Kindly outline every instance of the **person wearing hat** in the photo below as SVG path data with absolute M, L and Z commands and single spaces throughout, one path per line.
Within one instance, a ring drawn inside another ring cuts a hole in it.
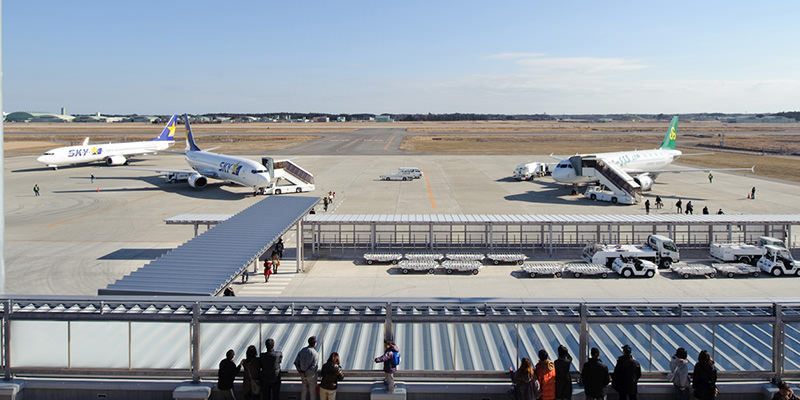
M 772 400 L 800 400 L 800 397 L 794 394 L 790 387 L 789 383 L 784 381 L 779 384 L 779 388 L 778 392 L 773 395 Z
M 674 388 L 676 400 L 689 400 L 690 396 L 689 385 L 690 384 L 689 380 L 688 353 L 683 347 L 678 347 L 670 362 L 670 371 L 667 375 L 667 379 L 672 382 Z
M 612 387 L 618 392 L 620 400 L 636 400 L 638 391 L 638 381 L 641 377 L 641 365 L 632 356 L 632 348 L 627 344 L 622 346 L 623 354 L 617 360 L 612 376 Z

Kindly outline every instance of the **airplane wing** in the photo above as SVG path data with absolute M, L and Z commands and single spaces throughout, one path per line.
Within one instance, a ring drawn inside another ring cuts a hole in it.
M 626 170 L 627 174 L 634 175 L 645 173 L 653 174 L 670 173 L 698 172 L 726 171 L 749 171 L 754 172 L 754 166 L 747 168 L 695 168 L 687 169 L 653 170 Z
M 131 167 L 126 167 L 125 169 L 155 172 L 159 174 L 191 174 L 198 173 L 204 176 L 211 178 L 217 179 L 221 179 L 218 174 L 218 171 L 197 171 L 190 169 L 161 169 L 153 168 Z

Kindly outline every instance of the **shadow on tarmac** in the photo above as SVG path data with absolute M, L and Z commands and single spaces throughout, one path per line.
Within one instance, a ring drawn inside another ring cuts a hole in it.
M 127 248 L 122 248 L 98 258 L 98 260 L 154 260 L 171 250 L 172 249 L 149 249 Z
M 72 193 L 107 192 L 118 193 L 149 192 L 160 191 L 190 197 L 195 199 L 216 200 L 239 200 L 253 196 L 253 193 L 240 193 L 230 192 L 223 189 L 224 183 L 212 183 L 200 190 L 194 189 L 186 184 L 167 184 L 162 182 L 162 186 L 152 187 L 122 188 L 102 188 L 74 190 L 56 190 L 52 193 Z M 141 178 L 121 178 L 123 179 L 134 179 L 141 180 Z

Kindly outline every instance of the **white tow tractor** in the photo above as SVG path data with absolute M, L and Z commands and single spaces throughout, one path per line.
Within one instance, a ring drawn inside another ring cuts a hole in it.
M 610 268 L 615 260 L 621 256 L 628 257 L 632 257 L 657 263 L 662 268 L 669 268 L 671 264 L 680 261 L 680 254 L 675 244 L 670 238 L 659 235 L 649 235 L 645 244 L 641 246 L 629 245 L 613 245 L 589 244 L 583 249 L 582 258 L 588 263 L 605 265 Z
M 771 245 L 764 246 L 765 252 L 758 261 L 757 265 L 761 270 L 774 276 L 789 275 L 796 275 L 800 276 L 800 267 L 797 262 L 793 259 L 790 253 L 787 249 Z
M 621 256 L 614 261 L 612 265 L 612 269 L 619 274 L 626 278 L 629 278 L 633 276 L 643 276 L 651 279 L 656 273 L 657 266 L 655 263 L 633 257 L 629 257 Z

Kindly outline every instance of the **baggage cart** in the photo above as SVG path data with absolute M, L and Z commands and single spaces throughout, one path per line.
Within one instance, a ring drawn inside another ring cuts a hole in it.
M 483 264 L 479 261 L 462 261 L 444 260 L 441 265 L 446 270 L 447 274 L 451 274 L 455 271 L 460 272 L 469 272 L 476 275 L 478 274 L 480 269 L 483 268 Z
M 407 274 L 412 271 L 419 272 L 423 271 L 430 274 L 433 274 L 435 270 L 439 265 L 436 261 L 430 261 L 408 260 L 403 260 L 398 263 L 398 266 L 403 274 Z
M 522 265 L 528 257 L 524 254 L 520 253 L 490 253 L 486 255 L 486 258 L 492 261 L 492 263 L 496 265 L 500 263 L 516 263 Z
M 712 263 L 712 267 L 718 271 L 718 274 L 723 275 L 729 278 L 732 278 L 737 275 L 749 275 L 757 278 L 760 274 L 760 269 L 757 267 L 749 264 L 741 263 Z
M 564 270 L 568 272 L 572 273 L 573 277 L 578 278 L 585 275 L 588 276 L 599 276 L 604 279 L 608 277 L 613 271 L 602 264 L 580 263 L 569 263 L 565 265 Z
M 366 253 L 362 256 L 367 264 L 372 264 L 376 262 L 382 263 L 386 263 L 397 264 L 402 258 L 402 254 L 398 253 L 386 252 L 375 252 L 373 253 Z
M 405 254 L 405 258 L 409 260 L 420 261 L 440 261 L 443 259 L 443 255 L 441 253 L 423 252 L 409 252 Z
M 691 263 L 693 264 L 680 263 L 672 264 L 670 268 L 672 272 L 685 279 L 687 279 L 693 276 L 699 276 L 713 278 L 716 276 L 717 270 L 710 266 L 703 264 Z
M 532 278 L 539 276 L 549 275 L 561 278 L 563 274 L 564 266 L 563 264 L 557 263 L 538 262 L 536 263 L 524 263 L 521 268 L 526 273 Z
M 486 257 L 482 253 L 470 252 L 453 252 L 452 253 L 448 253 L 444 256 L 449 260 L 458 261 L 481 261 Z

